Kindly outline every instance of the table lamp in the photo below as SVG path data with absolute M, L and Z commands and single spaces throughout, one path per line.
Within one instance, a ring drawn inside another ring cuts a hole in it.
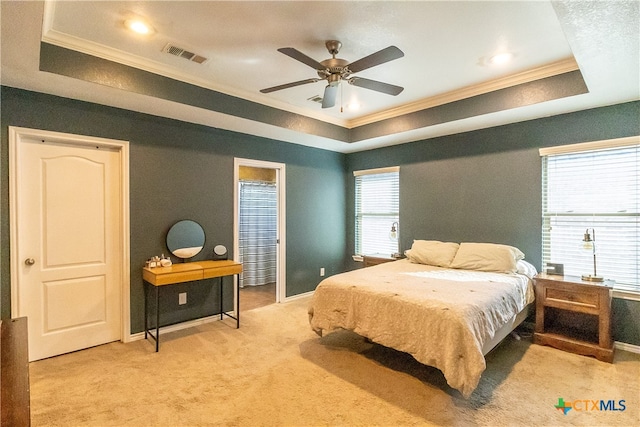
M 587 249 L 591 249 L 593 254 L 593 274 L 583 275 L 582 274 L 581 279 L 585 281 L 600 282 L 604 281 L 603 277 L 597 275 L 596 266 L 596 258 L 595 235 L 595 230 L 592 228 L 586 230 L 583 239 L 583 248 Z M 591 233 L 588 231 L 591 230 Z

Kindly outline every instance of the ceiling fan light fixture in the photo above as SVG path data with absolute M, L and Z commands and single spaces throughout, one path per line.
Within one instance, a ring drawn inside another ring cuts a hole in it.
M 330 74 L 327 78 L 328 84 L 333 87 L 338 86 L 341 80 L 341 76 L 338 74 Z

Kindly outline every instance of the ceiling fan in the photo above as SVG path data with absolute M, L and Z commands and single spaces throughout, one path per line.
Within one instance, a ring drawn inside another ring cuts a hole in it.
M 352 85 L 395 96 L 402 92 L 405 88 L 386 83 L 354 76 L 351 74 L 403 57 L 404 53 L 394 45 L 386 48 L 351 63 L 345 60 L 336 57 L 343 43 L 336 40 L 329 40 L 325 44 L 332 58 L 319 62 L 311 58 L 294 48 L 288 47 L 278 49 L 278 51 L 315 69 L 319 78 L 312 78 L 276 86 L 260 90 L 261 93 L 268 93 L 310 83 L 326 80 L 328 84 L 325 89 L 322 104 L 322 108 L 334 107 L 340 81 L 346 81 Z

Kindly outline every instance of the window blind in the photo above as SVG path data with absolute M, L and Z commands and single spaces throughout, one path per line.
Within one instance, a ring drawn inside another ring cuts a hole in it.
M 368 255 L 381 254 L 389 256 L 398 251 L 398 240 L 390 240 L 389 235 L 393 223 L 399 222 L 399 167 L 388 168 L 354 172 L 355 178 L 355 226 L 356 253 L 360 255 Z M 398 227 L 397 232 L 401 232 Z
M 574 151 L 559 150 L 558 154 L 547 154 L 542 150 L 542 247 L 543 265 L 547 262 L 564 263 L 566 275 L 580 276 L 594 273 L 593 249 L 584 249 L 582 239 L 587 229 L 594 229 L 597 266 L 597 274 L 616 281 L 615 289 L 640 292 L 640 193 L 640 145 L 637 137 L 634 144 L 629 144 L 629 138 L 620 146 L 605 143 L 605 148 L 592 149 L 593 145 L 573 145 Z

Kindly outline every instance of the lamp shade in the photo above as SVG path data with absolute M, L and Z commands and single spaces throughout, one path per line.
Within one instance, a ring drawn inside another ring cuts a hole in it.
M 398 239 L 398 223 L 396 222 L 394 222 L 389 233 L 389 239 L 392 240 L 397 241 Z

